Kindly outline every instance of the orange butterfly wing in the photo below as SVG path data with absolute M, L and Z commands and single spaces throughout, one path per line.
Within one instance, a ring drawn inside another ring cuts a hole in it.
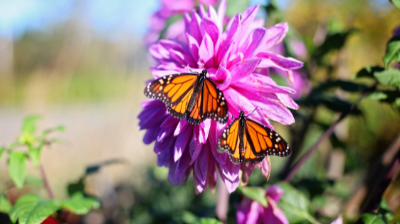
M 259 157 L 263 157 L 267 155 L 271 155 L 283 157 L 289 156 L 291 154 L 291 150 L 288 144 L 279 134 L 272 130 L 257 122 L 250 119 L 246 119 L 246 128 L 245 134 L 248 140 L 249 147 L 254 155 Z
M 188 105 L 194 90 L 194 85 L 196 82 L 198 76 L 196 74 L 184 73 L 175 75 L 165 76 L 153 81 L 145 88 L 144 92 L 145 96 L 155 99 L 160 100 L 165 103 L 167 107 L 170 114 L 174 117 L 179 119 L 186 118 Z
M 243 163 L 254 163 L 262 161 L 266 155 L 273 155 L 285 157 L 291 154 L 291 151 L 288 145 L 284 139 L 274 131 L 252 120 L 248 119 L 243 120 L 245 123 L 242 131 L 240 128 L 240 118 L 238 118 L 226 128 L 220 138 L 218 144 L 218 150 L 220 153 L 227 152 L 230 156 L 231 161 L 236 164 Z
M 221 92 L 216 86 L 213 82 L 208 79 L 205 79 L 202 90 L 197 96 L 196 103 L 191 111 L 188 115 L 188 122 L 192 124 L 198 124 L 205 120 L 206 118 L 210 118 L 220 123 L 226 123 L 228 116 L 228 109 L 226 100 Z

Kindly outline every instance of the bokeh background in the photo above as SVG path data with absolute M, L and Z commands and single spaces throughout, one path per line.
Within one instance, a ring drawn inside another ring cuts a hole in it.
M 105 212 L 94 211 L 90 214 L 92 222 L 103 223 L 107 220 L 111 223 L 141 223 L 151 222 L 155 217 L 189 223 L 194 214 L 201 215 L 213 214 L 216 196 L 209 190 L 201 196 L 195 196 L 193 187 L 189 181 L 188 186 L 172 186 L 166 179 L 166 169 L 156 167 L 156 156 L 152 150 L 153 145 L 144 145 L 142 141 L 144 133 L 139 130 L 137 115 L 141 112 L 140 104 L 144 99 L 143 90 L 145 81 L 152 78 L 149 68 L 152 62 L 148 54 L 144 40 L 151 14 L 158 9 L 160 2 L 156 0 L 139 1 L 117 0 L 112 1 L 100 0 L 79 1 L 75 0 L 0 0 L 0 145 L 8 144 L 16 139 L 20 132 L 23 119 L 26 115 L 37 114 L 43 117 L 39 127 L 44 128 L 61 124 L 67 127 L 65 133 L 55 135 L 60 141 L 42 152 L 42 162 L 56 196 L 65 197 L 67 185 L 78 180 L 88 166 L 112 159 L 122 159 L 123 161 L 104 167 L 97 173 L 88 177 L 87 191 L 101 198 Z M 354 28 L 358 31 L 349 38 L 335 59 L 338 66 L 333 79 L 351 80 L 355 73 L 363 67 L 371 65 L 383 65 L 381 58 L 394 29 L 400 24 L 400 14 L 388 1 L 380 0 L 319 0 L 286 0 L 277 2 L 290 26 L 311 43 L 321 23 L 331 31 L 340 31 Z M 336 217 L 352 194 L 375 157 L 390 144 L 400 131 L 400 117 L 397 109 L 376 101 L 366 100 L 359 104 L 364 116 L 346 118 L 335 131 L 336 137 L 346 144 L 346 150 L 352 150 L 351 155 L 338 150 L 336 157 L 343 165 L 338 177 L 342 180 L 335 189 L 343 194 L 342 199 L 332 198 L 328 206 L 323 206 L 317 211 L 329 217 Z M 300 177 L 317 179 L 327 172 L 331 151 L 339 148 L 326 141 L 314 156 L 299 172 Z M 22 192 L 33 191 L 41 186 L 38 171 L 31 165 L 29 169 L 28 185 Z M 303 146 L 305 150 L 314 143 L 323 131 L 319 126 L 312 126 Z M 336 114 L 322 107 L 317 114 L 319 121 L 328 123 L 337 118 Z M 287 160 L 272 158 L 272 181 L 278 175 Z M 396 199 L 391 206 L 398 209 L 400 204 L 400 182 L 389 197 Z M 316 70 L 311 81 L 315 84 L 326 79 L 325 71 Z M 7 175 L 0 175 L 0 189 L 6 189 L 12 182 Z M 334 94 L 346 99 L 351 99 L 351 95 L 338 89 Z M 6 157 L 0 161 L 0 172 L 6 174 Z M 289 136 L 287 127 L 277 125 L 283 136 Z M 197 209 L 190 204 L 190 200 L 196 200 L 201 206 Z M 313 205 L 317 207 L 322 203 L 320 198 L 314 198 Z M 260 175 L 256 170 L 252 182 L 256 184 Z M 249 4 L 268 4 L 260 0 L 247 2 Z M 267 18 L 265 11 L 260 10 L 259 17 Z M 13 194 L 21 193 L 14 189 Z

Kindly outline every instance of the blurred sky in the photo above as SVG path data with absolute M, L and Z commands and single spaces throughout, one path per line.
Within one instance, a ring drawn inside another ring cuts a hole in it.
M 114 31 L 123 30 L 139 37 L 146 33 L 150 14 L 159 8 L 159 0 L 88 0 L 84 1 L 60 0 L 0 0 L 0 36 L 11 36 L 18 39 L 26 30 L 40 30 L 75 17 L 79 17 L 81 21 L 86 23 L 102 36 L 106 38 L 112 37 Z M 386 0 L 372 0 L 378 8 L 382 7 L 384 8 L 391 4 Z M 279 8 L 285 8 L 290 2 L 290 0 L 278 0 Z M 251 0 L 251 4 L 258 4 L 266 2 L 265 0 Z

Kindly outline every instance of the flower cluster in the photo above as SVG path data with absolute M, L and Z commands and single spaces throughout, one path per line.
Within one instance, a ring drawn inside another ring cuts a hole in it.
M 268 203 L 268 207 L 265 207 L 257 201 L 253 201 L 248 198 L 244 199 L 239 206 L 236 213 L 236 220 L 238 224 L 261 224 L 265 223 L 265 224 L 269 223 L 278 224 L 287 224 L 289 223 L 284 213 L 280 209 L 276 203 L 280 200 L 284 192 L 284 190 L 278 185 L 271 185 L 266 191 L 266 199 Z
M 270 119 L 286 125 L 294 123 L 294 118 L 288 108 L 297 109 L 297 105 L 288 94 L 296 94 L 294 89 L 277 85 L 269 76 L 261 73 L 263 69 L 274 68 L 286 71 L 291 71 L 302 67 L 302 62 L 292 58 L 287 58 L 269 50 L 280 43 L 288 31 L 288 25 L 283 22 L 272 27 L 264 28 L 264 21 L 260 19 L 255 19 L 259 6 L 253 6 L 232 18 L 224 31 L 223 24 L 226 7 L 226 2 L 222 0 L 217 11 L 210 6 L 207 12 L 203 10 L 184 14 L 185 42 L 178 39 L 161 40 L 150 46 L 150 53 L 157 63 L 151 68 L 154 78 L 185 72 L 207 70 L 211 79 L 223 93 L 227 101 L 230 118 L 226 124 L 219 124 L 209 118 L 199 125 L 190 125 L 184 119 L 178 120 L 169 115 L 165 106 L 161 101 L 153 100 L 147 100 L 142 104 L 143 110 L 139 116 L 141 129 L 147 129 L 144 139 L 144 143 L 149 144 L 155 140 L 154 152 L 158 155 L 158 165 L 168 167 L 169 171 L 168 177 L 171 183 L 178 184 L 186 180 L 192 171 L 197 193 L 203 192 L 208 186 L 213 189 L 216 184 L 217 173 L 219 173 L 229 192 L 233 192 L 239 184 L 239 170 L 242 169 L 245 176 L 249 176 L 255 166 L 259 167 L 265 176 L 269 177 L 269 160 L 265 159 L 257 165 L 237 165 L 232 163 L 226 153 L 222 154 L 218 153 L 216 148 L 218 139 L 225 127 L 232 122 L 232 115 L 237 117 L 241 108 L 247 115 L 256 108 L 259 108 L 249 117 L 272 129 Z

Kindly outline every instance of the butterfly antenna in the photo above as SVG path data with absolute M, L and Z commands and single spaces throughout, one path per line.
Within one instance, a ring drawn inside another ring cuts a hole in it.
M 256 107 L 251 113 L 246 116 L 246 118 L 252 114 L 258 109 L 260 108 Z

